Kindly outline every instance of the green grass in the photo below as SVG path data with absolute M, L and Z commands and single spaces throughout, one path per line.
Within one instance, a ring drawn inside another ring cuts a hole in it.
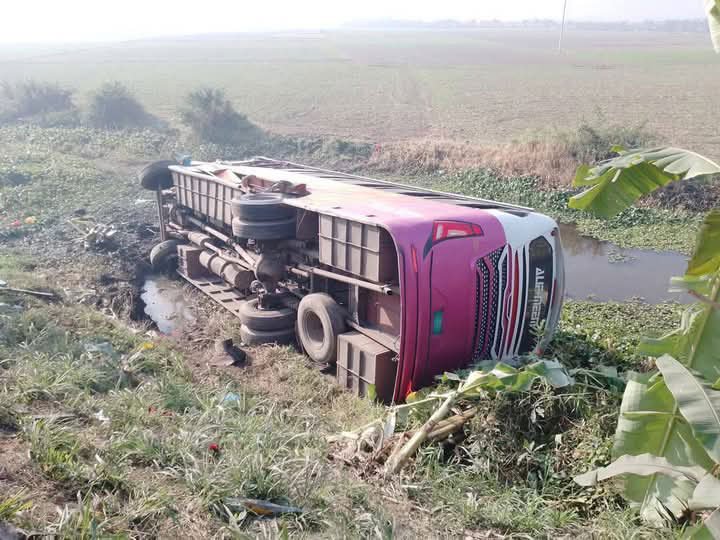
M 539 181 L 532 177 L 503 178 L 487 170 L 462 172 L 430 180 L 431 184 L 438 189 L 528 206 L 566 223 L 576 223 L 581 234 L 612 242 L 621 247 L 676 251 L 686 254 L 691 254 L 702 220 L 702 214 L 678 209 L 632 207 L 612 219 L 606 220 L 594 218 L 585 213 L 568 208 L 567 201 L 575 191 L 559 189 L 553 190 L 543 189 Z
M 187 340 L 176 343 L 149 337 L 142 326 L 132 328 L 113 300 L 125 294 L 114 285 L 80 302 L 102 274 L 120 275 L 118 263 L 137 264 L 145 245 L 131 228 L 121 230 L 120 253 L 85 253 L 75 240 L 78 234 L 67 222 L 81 206 L 92 217 L 124 224 L 155 221 L 152 205 L 134 203 L 148 198 L 135 181 L 132 170 L 142 162 L 188 149 L 196 157 L 236 156 L 256 149 L 201 145 L 167 134 L 145 131 L 111 133 L 83 128 L 61 129 L 20 126 L 0 128 L 5 144 L 0 160 L 0 232 L 12 247 L 0 255 L 0 277 L 15 286 L 55 291 L 60 297 L 54 302 L 0 292 L 0 300 L 12 305 L 0 312 L 0 436 L 13 442 L 15 459 L 25 460 L 31 477 L 10 477 L 10 498 L 0 504 L 10 521 L 28 529 L 83 536 L 255 536 L 269 534 L 315 537 L 390 537 L 394 534 L 459 535 L 465 530 L 532 535 L 563 534 L 624 538 L 647 533 L 611 487 L 580 489 L 571 476 L 607 463 L 620 399 L 618 386 L 583 374 L 574 388 L 560 394 L 538 383 L 529 393 L 513 396 L 487 396 L 478 403 L 480 411 L 461 444 L 426 446 L 399 479 L 383 481 L 374 465 L 362 474 L 326 457 L 337 450 L 325 437 L 364 424 L 382 414 L 382 409 L 340 390 L 290 349 L 278 348 L 258 352 L 268 362 L 258 380 L 233 371 L 219 375 L 196 370 L 206 351 Z M 678 305 L 609 304 L 569 301 L 550 353 L 568 366 L 592 372 L 605 365 L 624 370 L 645 368 L 634 347 L 648 328 L 663 333 L 676 325 Z M 617 235 L 618 243 L 685 250 L 697 217 L 688 213 L 642 208 L 605 223 L 583 218 L 565 208 L 566 191 L 541 191 L 533 178 L 502 178 L 482 170 L 418 180 L 428 185 L 537 207 L 563 220 L 576 220 L 583 231 L 596 225 L 598 237 Z M 367 145 L 276 138 L 264 143 L 287 156 L 303 156 L 322 164 L 330 160 L 358 164 L 367 158 Z M 261 521 L 228 502 L 237 496 L 263 499 L 304 508 L 302 514 Z M 231 316 L 215 312 L 202 323 L 202 336 L 237 335 L 237 323 Z M 48 492 L 59 494 L 62 515 L 48 514 Z M 34 215 L 38 222 L 13 228 L 8 221 Z M 6 182 L 10 172 L 21 174 L 21 183 Z M 620 234 L 635 228 L 646 237 Z M 670 238 L 672 226 L 683 231 Z
M 41 128 L 27 125 L 0 128 L 5 150 L 0 156 L 0 239 L 12 240 L 26 236 L 57 235 L 61 242 L 82 236 L 69 221 L 81 227 L 95 220 L 116 223 L 132 234 L 130 224 L 155 223 L 152 197 L 138 185 L 134 173 L 148 161 L 189 152 L 194 158 L 213 160 L 220 156 L 239 158 L 260 154 L 340 168 L 362 169 L 372 148 L 367 145 L 335 140 L 293 139 L 272 136 L 247 146 L 231 147 L 197 143 L 172 134 L 150 131 L 111 132 L 85 128 Z M 580 233 L 628 247 L 690 252 L 702 219 L 701 214 L 684 210 L 653 207 L 631 208 L 611 220 L 595 219 L 566 206 L 572 191 L 543 189 L 542 183 L 532 177 L 502 177 L 488 170 L 473 170 L 433 177 L 401 177 L 399 181 L 429 185 L 438 189 L 530 206 L 563 222 L 576 222 Z M 22 177 L 22 183 L 14 185 L 8 179 Z M 86 213 L 81 217 L 74 216 L 78 208 Z M 35 223 L 26 223 L 26 218 L 35 218 Z
M 525 394 L 486 396 L 477 403 L 480 410 L 460 445 L 427 445 L 399 478 L 384 482 L 372 466 L 363 480 L 352 470 L 325 456 L 338 451 L 325 437 L 364 424 L 383 413 L 380 408 L 340 390 L 289 349 L 279 348 L 257 351 L 259 364 L 266 366 L 263 376 L 244 378 L 240 370 L 216 374 L 190 369 L 198 353 L 162 339 L 153 339 L 84 305 L 26 298 L 21 309 L 0 320 L 1 379 L 0 394 L 3 428 L 19 442 L 15 459 L 27 459 L 31 476 L 10 478 L 10 498 L 0 502 L 0 510 L 13 523 L 29 529 L 102 536 L 233 535 L 252 537 L 266 532 L 267 523 L 230 504 L 233 497 L 257 498 L 302 507 L 303 514 L 275 517 L 272 530 L 292 536 L 390 537 L 394 534 L 456 535 L 466 530 L 537 535 L 574 534 L 621 538 L 648 533 L 610 487 L 581 488 L 572 482 L 573 475 L 607 462 L 620 398 L 618 389 L 593 382 L 558 393 L 539 383 Z M 619 366 L 620 370 L 642 368 L 642 360 L 633 348 L 648 326 L 664 332 L 677 322 L 678 305 L 602 304 L 568 301 L 551 353 L 571 367 Z M 48 493 L 34 487 L 45 482 L 63 499 L 61 516 L 40 513 Z M 0 274 L 20 279 L 29 262 L 6 256 L 0 257 Z M 205 326 L 213 331 L 236 332 L 231 316 L 216 312 Z M 24 279 L 35 287 L 46 282 L 31 274 Z

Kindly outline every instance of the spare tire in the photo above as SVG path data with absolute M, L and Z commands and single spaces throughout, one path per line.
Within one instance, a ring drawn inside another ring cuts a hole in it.
M 177 247 L 181 243 L 177 240 L 171 239 L 159 243 L 152 248 L 149 258 L 152 268 L 156 270 L 174 270 L 177 266 L 178 258 Z
M 329 364 L 335 363 L 337 350 L 337 337 L 346 331 L 345 311 L 330 295 L 323 293 L 314 293 L 304 296 L 298 305 L 297 324 L 297 332 L 299 341 L 306 354 L 315 362 Z
M 234 236 L 240 238 L 260 240 L 277 240 L 294 238 L 296 231 L 296 217 L 286 218 L 287 219 L 268 221 L 245 221 L 238 218 L 233 218 L 232 223 L 232 231 Z
M 268 344 L 290 344 L 294 342 L 295 338 L 295 329 L 292 327 L 280 330 L 267 331 L 253 330 L 241 324 L 239 333 L 243 343 L 250 346 Z
M 243 221 L 274 221 L 288 219 L 295 216 L 295 208 L 283 204 L 283 195 L 278 193 L 247 193 L 231 200 L 231 211 L 233 216 Z
M 248 329 L 264 331 L 281 330 L 294 329 L 294 325 L 296 317 L 295 311 L 289 308 L 271 309 L 258 309 L 258 299 L 256 298 L 242 303 L 238 311 L 238 315 L 243 325 Z
M 177 162 L 172 160 L 160 160 L 152 163 L 143 168 L 138 174 L 138 178 L 143 188 L 150 190 L 164 189 L 168 189 L 173 186 L 172 174 L 168 167 L 172 165 L 177 165 Z

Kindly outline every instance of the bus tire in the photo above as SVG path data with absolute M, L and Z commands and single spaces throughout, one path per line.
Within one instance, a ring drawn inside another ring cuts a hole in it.
M 297 325 L 298 340 L 306 354 L 315 362 L 326 364 L 332 364 L 336 362 L 337 346 L 337 337 L 346 331 L 345 311 L 330 295 L 323 293 L 313 293 L 302 298 L 298 306 Z
M 274 221 L 288 219 L 295 216 L 295 209 L 282 203 L 283 199 L 283 195 L 278 193 L 247 193 L 231 200 L 231 214 L 242 221 L 250 222 L 261 221 Z
M 295 339 L 295 329 L 292 327 L 279 330 L 266 331 L 254 330 L 249 328 L 241 324 L 240 331 L 240 336 L 244 345 L 253 346 L 268 344 L 292 344 Z
M 241 305 L 238 311 L 238 315 L 243 325 L 248 329 L 260 331 L 268 331 L 294 329 L 296 314 L 294 310 L 285 307 L 278 309 L 258 309 L 258 299 L 256 298 L 245 302 Z
M 144 167 L 138 174 L 138 178 L 143 188 L 150 190 L 167 189 L 173 186 L 172 174 L 168 167 L 172 165 L 177 165 L 177 162 L 170 160 L 160 160 L 152 163 Z
M 263 221 L 244 221 L 237 218 L 233 218 L 232 223 L 232 231 L 234 236 L 240 238 L 260 240 L 278 240 L 294 238 L 296 231 L 296 223 L 295 216 L 281 220 Z
M 162 242 L 154 246 L 151 251 L 149 258 L 151 266 L 154 270 L 171 270 L 177 267 L 178 258 L 177 247 L 181 243 L 177 240 L 171 239 Z

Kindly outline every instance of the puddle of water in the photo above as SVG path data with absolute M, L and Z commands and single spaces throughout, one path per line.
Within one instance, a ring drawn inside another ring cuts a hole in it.
M 165 276 L 159 275 L 153 275 L 147 277 L 142 289 L 141 298 L 145 304 L 145 314 L 155 322 L 160 332 L 164 334 L 170 334 L 182 328 L 185 324 L 194 322 L 195 318 L 187 303 L 181 282 L 172 280 Z
M 566 296 L 570 298 L 584 299 L 590 296 L 597 301 L 624 301 L 638 296 L 651 303 L 658 303 L 671 300 L 688 303 L 693 299 L 687 294 L 668 292 L 670 277 L 683 275 L 687 266 L 687 258 L 679 253 L 620 248 L 614 244 L 579 235 L 574 225 L 560 224 L 560 230 L 564 251 L 566 274 Z

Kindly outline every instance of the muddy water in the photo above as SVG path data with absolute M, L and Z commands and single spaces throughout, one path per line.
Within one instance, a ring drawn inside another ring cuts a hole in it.
M 688 261 L 684 255 L 671 252 L 658 252 L 634 249 L 622 249 L 611 243 L 599 241 L 593 238 L 579 235 L 574 225 L 561 225 L 560 230 L 564 249 L 566 272 L 566 296 L 575 299 L 583 299 L 588 298 L 599 301 L 621 301 L 639 297 L 650 303 L 657 303 L 669 300 L 688 302 L 692 299 L 687 295 L 668 292 L 670 277 L 683 275 Z
M 145 304 L 145 314 L 156 323 L 159 331 L 165 334 L 170 334 L 180 330 L 187 324 L 195 321 L 195 317 L 188 305 L 183 288 L 183 282 L 171 279 L 162 275 L 154 275 L 147 277 L 142 289 L 141 298 Z

